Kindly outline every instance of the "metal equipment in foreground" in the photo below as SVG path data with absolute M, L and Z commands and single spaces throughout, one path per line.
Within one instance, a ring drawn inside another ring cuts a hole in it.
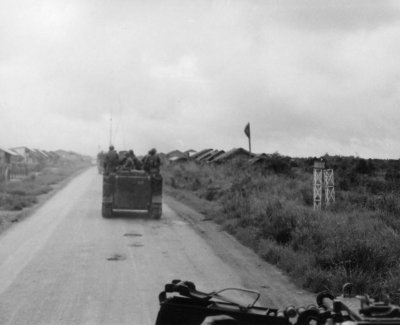
M 157 219 L 161 218 L 162 212 L 162 179 L 161 175 L 150 175 L 144 171 L 140 170 L 121 170 L 103 175 L 103 189 L 102 216 L 105 218 L 110 218 L 116 215 L 126 216 L 130 215 L 151 217 Z
M 356 299 L 347 297 L 345 288 L 349 288 L 349 284 L 344 285 L 343 296 L 335 298 L 328 291 L 318 294 L 315 305 L 310 305 L 306 307 L 298 307 L 290 306 L 280 309 L 255 306 L 259 296 L 259 292 L 232 288 L 216 292 L 206 293 L 198 291 L 192 282 L 175 280 L 165 285 L 165 289 L 159 294 L 160 308 L 155 325 L 193 325 L 208 324 L 275 325 L 358 325 L 400 325 L 400 306 L 392 305 L 387 298 L 384 302 L 376 302 L 367 296 L 356 296 L 362 303 L 358 308 L 354 304 Z M 222 292 L 228 290 L 236 290 L 249 292 L 255 294 L 255 298 L 249 305 L 244 305 L 226 297 Z M 229 318 L 222 321 L 212 320 L 223 315 Z M 208 322 L 203 321 L 208 317 Z

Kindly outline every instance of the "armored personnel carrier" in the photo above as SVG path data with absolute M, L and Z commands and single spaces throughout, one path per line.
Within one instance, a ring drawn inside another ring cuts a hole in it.
M 157 219 L 161 218 L 162 212 L 162 178 L 160 174 L 156 175 L 151 175 L 142 170 L 118 170 L 115 172 L 103 175 L 103 189 L 102 216 L 105 218 L 110 218 L 114 216 L 143 216 Z

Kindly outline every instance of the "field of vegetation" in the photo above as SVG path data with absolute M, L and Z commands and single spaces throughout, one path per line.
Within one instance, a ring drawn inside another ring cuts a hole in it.
M 38 203 L 41 195 L 51 192 L 55 187 L 58 184 L 80 170 L 88 166 L 88 161 L 67 161 L 61 160 L 55 165 L 45 167 L 39 172 L 35 172 L 26 177 L 18 179 L 15 179 L 7 183 L 0 183 L 0 231 L 8 227 L 10 222 L 17 222 L 20 217 L 24 217 L 18 213 L 25 208 L 30 207 Z
M 163 172 L 167 192 L 195 206 L 243 243 L 254 250 L 265 260 L 276 265 L 290 276 L 298 285 L 316 292 L 328 289 L 338 293 L 345 282 L 353 282 L 356 292 L 366 292 L 373 295 L 380 294 L 383 290 L 396 291 L 400 288 L 400 230 L 400 160 L 368 160 L 352 157 L 325 156 L 327 167 L 334 170 L 335 178 L 336 204 L 317 212 L 313 210 L 313 178 L 312 169 L 314 158 L 296 159 L 282 156 L 277 153 L 270 157 L 266 165 L 261 168 L 250 166 L 244 160 L 218 165 L 203 165 L 193 162 L 165 165 Z

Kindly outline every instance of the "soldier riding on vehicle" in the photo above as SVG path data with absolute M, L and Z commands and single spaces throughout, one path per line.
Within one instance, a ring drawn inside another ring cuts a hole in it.
M 151 175 L 158 175 L 160 172 L 161 161 L 159 157 L 155 148 L 152 148 L 148 153 L 143 159 L 143 169 L 148 173 Z
M 125 155 L 123 162 L 122 168 L 124 169 L 128 169 L 141 170 L 142 166 L 141 162 L 139 160 L 135 155 L 133 151 L 134 150 L 129 150 Z
M 104 172 L 105 174 L 109 174 L 115 172 L 117 169 L 119 165 L 119 158 L 118 154 L 115 149 L 113 145 L 110 145 L 108 153 L 105 155 L 104 162 Z

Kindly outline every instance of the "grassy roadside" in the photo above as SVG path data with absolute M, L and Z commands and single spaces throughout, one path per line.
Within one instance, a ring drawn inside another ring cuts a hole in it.
M 75 175 L 88 167 L 88 164 L 83 162 L 72 162 L 62 161 L 56 165 L 44 168 L 39 172 L 30 174 L 28 177 L 10 181 L 6 184 L 0 184 L 0 233 L 8 228 L 13 224 L 23 219 L 28 215 L 30 210 L 34 208 Z
M 367 292 L 374 295 L 384 290 L 397 291 L 400 285 L 399 256 L 400 222 L 397 217 L 400 210 L 400 203 L 390 179 L 382 177 L 385 167 L 384 163 L 370 175 L 362 172 L 358 173 L 352 168 L 359 166 L 357 161 L 347 167 L 354 173 L 352 183 L 344 183 L 347 179 L 337 179 L 344 184 L 337 187 L 337 203 L 329 209 L 321 212 L 314 212 L 312 208 L 312 175 L 308 167 L 298 166 L 269 171 L 246 168 L 241 162 L 219 166 L 200 165 L 193 163 L 166 166 L 163 171 L 167 193 L 190 205 L 218 223 L 226 230 L 269 262 L 276 265 L 283 270 L 298 284 L 315 292 L 328 289 L 338 292 L 345 282 L 352 282 L 358 292 Z M 367 187 L 378 182 L 383 189 L 386 185 L 391 190 L 376 192 L 376 188 Z

